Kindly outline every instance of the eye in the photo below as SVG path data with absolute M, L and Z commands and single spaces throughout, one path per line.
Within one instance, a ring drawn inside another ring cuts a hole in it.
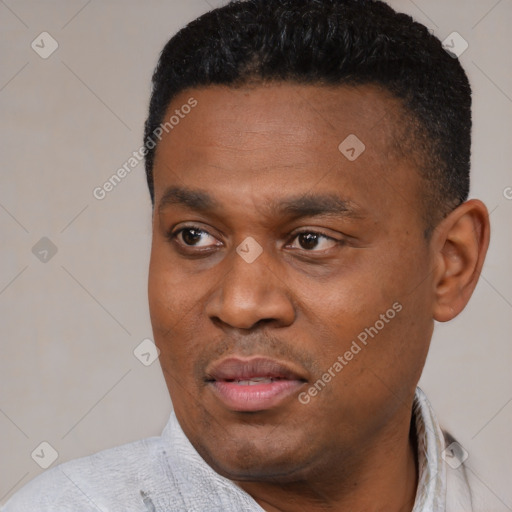
M 167 238 L 172 241 L 177 241 L 178 244 L 184 247 L 207 248 L 222 245 L 216 238 L 205 230 L 197 226 L 187 226 L 179 229 L 168 234 Z M 318 232 L 305 230 L 295 234 L 291 241 L 298 241 L 289 245 L 289 247 L 310 252 L 323 252 L 343 243 L 342 241 Z
M 293 240 L 297 240 L 299 247 L 296 246 L 295 248 L 302 249 L 312 252 L 320 252 L 323 250 L 327 250 L 343 242 L 318 232 L 310 231 L 301 231 L 303 232 L 296 233 Z M 316 251 L 312 251 L 317 248 L 320 247 L 320 250 Z
M 206 231 L 196 226 L 187 226 L 168 234 L 168 238 L 171 240 L 177 240 L 182 245 L 189 247 L 209 247 L 220 244 L 216 243 L 208 243 L 208 238 L 215 241 L 215 238 Z

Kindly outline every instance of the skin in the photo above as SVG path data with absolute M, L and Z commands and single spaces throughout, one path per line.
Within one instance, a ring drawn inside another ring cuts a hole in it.
M 486 207 L 478 200 L 467 201 L 449 214 L 426 240 L 421 198 L 425 186 L 411 159 L 392 155 L 392 137 L 400 123 L 401 104 L 374 86 L 328 88 L 285 83 L 236 88 L 215 86 L 181 92 L 169 105 L 169 114 L 194 97 L 199 103 L 157 146 L 154 170 L 155 198 L 149 284 L 149 302 L 155 341 L 161 352 L 160 359 L 178 420 L 197 452 L 218 472 L 246 490 L 267 511 L 330 510 L 411 511 L 418 481 L 413 438 L 410 433 L 412 399 L 428 352 L 434 320 L 449 321 L 464 308 L 476 284 L 488 244 L 489 227 Z M 288 362 L 306 378 L 302 388 L 273 409 L 250 413 L 228 410 L 204 381 L 208 365 L 227 356 L 263 356 Z M 322 390 L 305 405 L 298 400 L 298 392 L 307 391 L 350 347 L 353 340 L 397 302 L 403 307 Z M 291 196 L 335 194 L 355 208 L 350 215 L 340 213 L 295 217 L 271 208 Z M 183 187 L 208 193 L 218 203 L 214 210 L 203 211 L 163 199 L 168 187 Z M 349 134 L 356 134 L 367 148 L 355 161 L 348 161 L 337 148 Z M 253 263 L 247 263 L 235 250 L 250 235 L 264 251 Z M 191 226 L 203 232 L 184 231 L 170 239 L 166 234 Z M 300 237 L 303 231 L 321 236 Z

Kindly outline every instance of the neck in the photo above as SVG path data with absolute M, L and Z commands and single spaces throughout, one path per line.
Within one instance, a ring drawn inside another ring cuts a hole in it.
M 282 482 L 237 482 L 239 486 L 251 495 L 266 512 L 331 512 L 351 510 L 398 512 L 411 512 L 415 500 L 418 478 L 416 438 L 414 427 L 406 417 L 398 429 L 395 423 L 389 432 L 384 432 L 375 440 L 356 450 L 350 450 L 331 458 L 335 461 L 324 462 L 308 472 L 309 476 L 292 481 Z

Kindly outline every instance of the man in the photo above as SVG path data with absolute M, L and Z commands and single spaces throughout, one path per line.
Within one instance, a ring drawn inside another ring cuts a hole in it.
M 57 466 L 30 483 L 7 503 L 3 511 L 337 511 L 394 512 L 500 510 L 477 486 L 463 464 L 463 448 L 442 431 L 424 394 L 417 387 L 433 331 L 433 321 L 448 322 L 464 309 L 476 285 L 489 242 L 488 210 L 479 200 L 468 200 L 472 92 L 459 63 L 426 28 L 381 2 L 348 0 L 248 0 L 211 11 L 183 28 L 164 48 L 153 78 L 153 89 L 145 132 L 146 171 L 153 207 L 153 239 L 149 278 L 149 298 L 154 337 L 175 411 L 161 436 L 122 446 Z

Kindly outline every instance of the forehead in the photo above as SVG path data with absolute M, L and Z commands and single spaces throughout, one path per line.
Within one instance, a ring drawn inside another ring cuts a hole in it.
M 234 88 L 223 86 L 213 86 L 183 91 L 173 99 L 168 108 L 166 119 L 185 105 L 192 96 L 197 100 L 197 105 L 188 117 L 187 126 L 192 126 L 197 137 L 214 137 L 218 145 L 245 147 L 246 149 L 259 148 L 261 143 L 273 141 L 272 136 L 277 134 L 283 142 L 290 142 L 314 144 L 320 142 L 319 138 L 328 133 L 338 138 L 345 132 L 360 130 L 372 130 L 372 142 L 377 142 L 376 137 L 385 133 L 391 136 L 390 129 L 395 130 L 402 119 L 397 119 L 402 110 L 400 101 L 376 85 L 326 87 L 279 82 Z M 175 126 L 171 132 L 183 131 L 183 127 Z
M 154 166 L 155 198 L 156 206 L 161 201 L 169 187 L 177 185 L 211 191 L 223 197 L 261 193 L 264 198 L 286 192 L 305 193 L 320 189 L 324 192 L 340 191 L 347 200 L 360 205 L 370 202 L 384 207 L 399 194 L 411 196 L 417 180 L 417 173 L 411 170 L 411 163 L 397 157 L 393 149 L 403 114 L 398 101 L 375 86 L 331 87 L 281 83 L 235 88 L 216 86 L 184 91 L 174 98 L 169 107 L 164 122 L 193 99 L 198 103 L 193 110 L 180 116 L 180 121 L 163 136 L 157 147 Z

